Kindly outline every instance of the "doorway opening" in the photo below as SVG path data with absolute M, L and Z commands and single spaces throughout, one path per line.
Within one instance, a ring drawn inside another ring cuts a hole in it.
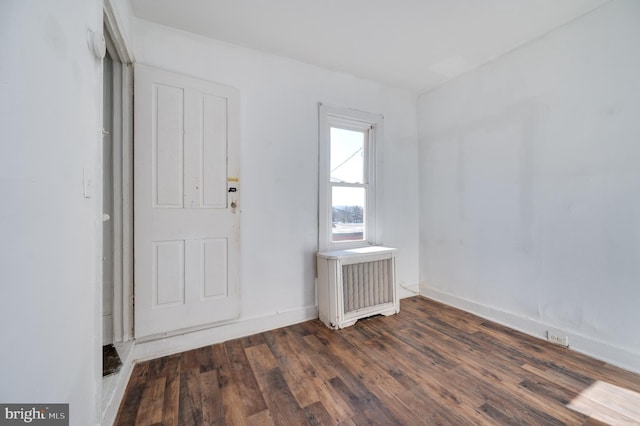
M 104 215 L 102 263 L 103 267 L 102 294 L 103 314 L 101 318 L 103 334 L 102 345 L 108 344 L 103 349 L 102 412 L 102 424 L 110 424 L 114 421 L 122 395 L 133 367 L 133 305 L 134 301 L 133 284 L 133 66 L 134 58 L 130 45 L 121 29 L 121 23 L 111 0 L 105 0 L 103 8 L 103 31 L 107 51 L 103 64 L 103 107 L 104 133 L 102 178 Z M 119 358 L 123 366 L 119 370 L 113 366 L 113 358 Z
M 103 355 L 103 374 L 117 372 L 118 355 L 116 350 L 107 346 L 132 341 L 133 263 L 132 144 L 132 71 L 131 58 L 123 44 L 118 42 L 117 30 L 105 9 L 104 34 L 107 49 L 103 62 L 103 161 L 102 184 L 103 203 L 102 290 L 102 333 Z

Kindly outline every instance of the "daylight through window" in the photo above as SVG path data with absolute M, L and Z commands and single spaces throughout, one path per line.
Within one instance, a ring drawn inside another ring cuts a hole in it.
M 380 116 L 355 111 L 321 107 L 321 154 L 321 176 L 321 246 L 325 249 L 370 244 L 374 244 L 375 224 L 375 145 Z
M 351 130 L 334 127 L 330 127 L 330 170 L 332 230 L 332 242 L 345 241 L 365 241 L 366 201 L 366 194 L 368 184 L 365 171 L 368 131 L 360 130 Z

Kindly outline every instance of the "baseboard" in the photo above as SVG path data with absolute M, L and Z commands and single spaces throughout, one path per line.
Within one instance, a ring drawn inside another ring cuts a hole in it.
M 138 362 L 169 355 L 197 348 L 278 328 L 313 319 L 318 318 L 318 306 L 308 306 L 285 311 L 281 311 L 266 315 L 241 320 L 210 328 L 150 341 L 138 342 L 134 348 L 134 361 Z
M 570 349 L 636 373 L 640 373 L 640 354 L 572 331 L 564 330 L 556 326 L 534 319 L 523 317 L 491 307 L 438 290 L 422 286 L 419 293 L 423 296 L 469 312 L 492 321 L 499 323 L 537 338 L 546 340 L 547 330 L 553 330 L 569 337 Z
M 122 362 L 122 365 L 119 372 L 113 375 L 103 378 L 102 387 L 102 425 L 112 425 L 116 418 L 117 414 L 134 366 L 133 357 L 133 349 L 136 344 L 132 341 L 115 344 Z
M 417 284 L 414 285 L 398 284 L 398 299 L 402 299 L 419 295 L 420 291 L 419 285 Z

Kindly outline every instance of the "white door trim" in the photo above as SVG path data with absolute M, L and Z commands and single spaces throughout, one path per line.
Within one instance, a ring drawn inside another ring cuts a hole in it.
M 121 19 L 116 12 L 117 9 L 112 5 L 112 0 L 104 0 L 104 6 L 103 10 L 104 14 L 104 25 L 106 28 L 117 52 L 117 56 L 122 64 L 132 64 L 134 61 L 134 57 L 133 52 L 122 30 Z
M 105 0 L 103 9 L 105 34 L 110 55 L 119 63 L 120 72 L 113 78 L 119 87 L 114 88 L 114 104 L 113 118 L 114 122 L 113 137 L 114 148 L 113 163 L 114 209 L 113 215 L 114 227 L 114 272 L 113 329 L 114 342 L 123 342 L 133 339 L 133 66 L 134 56 L 122 30 L 121 20 L 110 0 Z

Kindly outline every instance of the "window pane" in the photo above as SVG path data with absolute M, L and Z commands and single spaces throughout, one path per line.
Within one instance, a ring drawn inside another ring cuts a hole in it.
M 334 186 L 332 189 L 332 242 L 349 241 L 360 241 L 365 239 L 364 233 L 365 217 L 365 188 L 361 187 L 338 187 Z
M 330 162 L 330 181 L 338 183 L 364 183 L 364 149 L 365 133 L 361 131 L 354 131 L 331 127 L 330 130 L 330 151 L 331 155 Z

